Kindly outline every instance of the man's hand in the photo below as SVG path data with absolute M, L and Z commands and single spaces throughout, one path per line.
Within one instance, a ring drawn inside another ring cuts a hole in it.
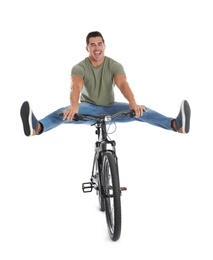
M 130 109 L 133 109 L 135 111 L 136 115 L 136 117 L 139 117 L 143 115 L 143 112 L 147 112 L 147 109 L 144 107 L 140 105 L 135 104 L 133 105 L 130 104 Z
M 64 112 L 63 119 L 67 121 L 72 121 L 72 120 L 74 116 L 78 111 L 79 106 L 78 105 L 76 106 L 71 106 Z

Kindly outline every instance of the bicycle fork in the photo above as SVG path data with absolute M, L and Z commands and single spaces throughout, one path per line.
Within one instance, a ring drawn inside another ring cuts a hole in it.
M 100 181 L 96 178 L 100 178 L 100 175 L 99 175 L 102 169 L 101 168 L 102 162 L 101 164 L 100 159 L 101 158 L 97 159 L 97 154 L 99 154 L 98 147 L 100 146 L 100 142 L 96 142 L 96 151 L 93 163 L 92 174 L 90 181 L 91 182 L 86 182 L 82 183 L 82 191 L 85 193 L 92 192 L 92 191 L 94 188 L 97 192 L 100 186 L 99 184 L 98 186 L 98 181 Z M 116 142 L 112 141 L 113 143 L 111 144 L 113 148 L 114 149 L 109 151 L 112 153 L 115 153 L 115 143 Z M 107 197 L 104 193 L 103 188 L 101 191 L 99 191 L 105 199 Z M 127 187 L 120 187 L 120 191 L 122 192 L 127 190 Z M 95 164 L 98 162 L 99 166 Z M 96 167 L 99 167 L 99 169 L 96 169 Z M 105 151 L 101 150 L 103 151 L 101 152 L 107 152 Z M 106 144 L 103 145 L 106 147 Z M 117 157 L 116 160 L 117 162 Z

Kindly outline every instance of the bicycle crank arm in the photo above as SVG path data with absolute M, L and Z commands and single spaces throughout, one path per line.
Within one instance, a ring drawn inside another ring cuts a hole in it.
M 120 191 L 126 191 L 127 189 L 127 187 L 120 187 Z

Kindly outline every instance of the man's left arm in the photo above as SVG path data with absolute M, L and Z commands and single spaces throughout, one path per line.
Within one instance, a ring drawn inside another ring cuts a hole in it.
M 130 87 L 125 74 L 118 74 L 120 75 L 116 75 L 114 78 L 115 83 L 120 90 L 124 97 L 128 100 L 130 107 L 130 109 L 133 109 L 135 111 L 136 115 L 136 117 L 142 116 L 143 115 L 143 111 L 147 111 L 146 110 L 143 106 L 137 104 L 133 93 Z

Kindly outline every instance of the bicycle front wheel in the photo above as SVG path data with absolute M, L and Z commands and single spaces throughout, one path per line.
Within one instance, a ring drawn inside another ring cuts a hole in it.
M 118 168 L 116 157 L 110 152 L 108 151 L 103 154 L 102 175 L 102 182 L 104 194 L 106 219 L 110 238 L 114 241 L 116 241 L 120 238 L 121 230 L 121 205 L 120 194 L 121 196 Z

